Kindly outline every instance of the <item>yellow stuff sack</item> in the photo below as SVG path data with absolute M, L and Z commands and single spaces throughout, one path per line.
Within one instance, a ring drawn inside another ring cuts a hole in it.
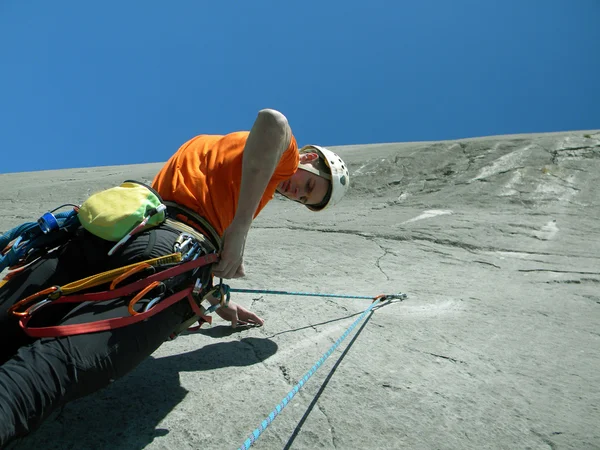
M 165 221 L 166 217 L 165 207 L 158 193 L 145 184 L 131 180 L 126 180 L 121 185 L 98 192 L 90 196 L 80 207 L 78 211 L 78 217 L 82 226 L 91 233 L 108 241 L 119 241 L 145 221 L 147 222 L 136 233 L 158 225 Z

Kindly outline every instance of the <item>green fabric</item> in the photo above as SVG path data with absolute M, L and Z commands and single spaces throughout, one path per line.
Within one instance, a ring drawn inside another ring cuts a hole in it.
M 118 186 L 101 191 L 90 196 L 81 206 L 78 212 L 79 219 L 83 227 L 93 234 L 109 241 L 118 241 L 139 224 L 148 214 L 152 209 L 161 205 L 162 201 L 152 190 L 142 184 L 128 181 Z M 153 216 L 144 228 L 150 228 L 163 222 L 166 217 L 164 211 Z

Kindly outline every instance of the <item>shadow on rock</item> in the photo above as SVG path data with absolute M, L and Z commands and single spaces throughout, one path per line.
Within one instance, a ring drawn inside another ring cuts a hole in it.
M 235 329 L 230 326 L 212 326 L 208 328 L 201 328 L 197 330 L 193 331 L 184 331 L 180 336 L 188 335 L 201 334 L 213 338 L 219 338 L 228 337 L 235 334 L 239 334 L 240 332 L 245 331 L 252 328 L 258 328 L 258 325 L 249 324 L 247 325 L 238 325 Z
M 185 397 L 189 392 L 180 385 L 179 372 L 202 371 L 232 366 L 248 366 L 261 362 L 276 353 L 277 345 L 269 339 L 245 338 L 239 341 L 210 344 L 191 352 L 159 358 L 150 357 L 132 372 L 101 391 L 68 404 L 61 412 L 46 421 L 36 432 L 12 444 L 9 449 L 43 448 L 48 450 L 125 448 L 130 449 L 143 449 L 157 437 L 167 435 L 170 431 L 156 427 Z

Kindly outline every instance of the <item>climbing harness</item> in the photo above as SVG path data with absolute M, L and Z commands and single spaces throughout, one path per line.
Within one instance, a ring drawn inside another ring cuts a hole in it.
M 207 321 L 211 320 L 198 305 L 192 293 L 193 287 L 189 286 L 177 290 L 170 295 L 162 298 L 169 289 L 175 289 L 181 286 L 169 286 L 169 280 L 175 280 L 178 276 L 197 268 L 216 262 L 219 256 L 215 253 L 205 255 L 181 264 L 181 254 L 174 254 L 106 272 L 62 286 L 52 286 L 17 302 L 8 311 L 18 317 L 21 328 L 31 337 L 54 337 L 96 332 L 118 328 L 145 320 L 181 300 L 187 298 L 195 314 Z M 115 299 L 133 295 L 128 304 L 129 316 L 96 321 L 84 324 L 31 327 L 27 325 L 35 312 L 48 305 L 57 305 L 66 303 L 97 302 Z M 140 271 L 158 267 L 162 262 L 171 263 L 170 267 L 121 287 L 115 287 L 118 283 Z M 153 299 L 154 305 L 141 312 L 135 310 L 136 303 L 156 288 L 162 288 L 161 294 Z M 110 289 L 104 291 L 81 293 L 77 292 L 111 281 Z

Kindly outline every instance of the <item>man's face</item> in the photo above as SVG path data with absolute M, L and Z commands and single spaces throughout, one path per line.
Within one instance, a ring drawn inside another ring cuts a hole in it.
M 277 191 L 289 199 L 301 202 L 302 204 L 315 205 L 321 203 L 328 191 L 330 181 L 308 171 L 299 168 L 291 178 L 278 184 Z

